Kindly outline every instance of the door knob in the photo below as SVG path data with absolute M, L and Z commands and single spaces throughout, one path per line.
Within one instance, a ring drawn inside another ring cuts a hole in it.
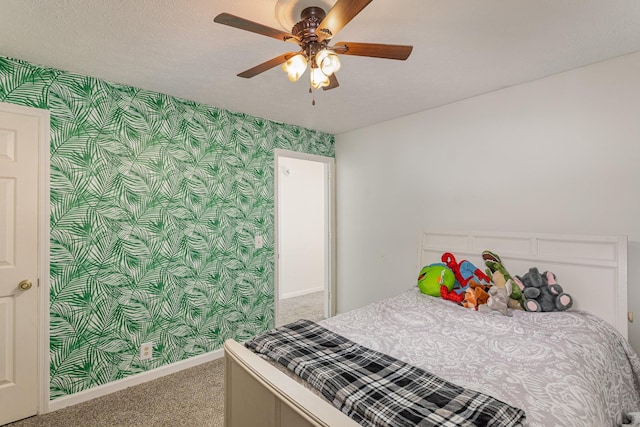
M 30 280 L 26 279 L 19 282 L 19 288 L 24 291 L 28 290 L 32 287 L 32 283 Z

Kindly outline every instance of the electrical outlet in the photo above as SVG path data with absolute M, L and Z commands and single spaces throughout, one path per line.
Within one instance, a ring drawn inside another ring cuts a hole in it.
M 153 348 L 153 344 L 152 342 L 148 342 L 146 343 L 142 343 L 140 347 L 140 359 L 143 360 L 147 360 L 152 358 Z
M 264 243 L 263 241 L 263 237 L 260 235 L 256 235 L 254 239 L 255 247 L 257 249 L 258 249 L 262 248 Z

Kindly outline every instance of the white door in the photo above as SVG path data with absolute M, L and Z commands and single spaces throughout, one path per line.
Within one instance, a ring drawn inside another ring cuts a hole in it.
M 38 194 L 40 119 L 30 115 L 3 111 L 0 105 L 0 425 L 37 414 L 38 408 L 38 211 Z

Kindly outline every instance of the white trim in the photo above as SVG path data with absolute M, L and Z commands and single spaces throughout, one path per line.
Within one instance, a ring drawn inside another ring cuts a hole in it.
M 9 113 L 25 115 L 38 118 L 39 122 L 38 163 L 38 266 L 38 318 L 36 319 L 38 326 L 38 413 L 48 413 L 49 391 L 49 291 L 50 261 L 49 257 L 50 251 L 50 171 L 50 112 L 47 110 L 2 102 L 0 102 L 0 110 Z
M 281 295 L 279 299 L 282 300 L 298 297 L 306 295 L 313 293 L 320 292 L 325 290 L 324 287 L 316 287 L 318 288 L 307 289 L 289 293 Z
M 50 317 L 50 188 L 50 115 L 48 110 L 42 110 L 41 126 L 39 170 L 40 179 L 39 188 L 39 287 L 40 294 L 39 305 L 40 326 L 39 375 L 41 379 L 41 387 L 39 408 L 42 414 L 49 411 L 48 407 L 50 396 L 50 337 L 49 333 Z
M 274 266 L 274 319 L 277 323 L 279 314 L 276 302 L 280 299 L 279 292 L 279 180 L 279 158 L 284 157 L 319 162 L 325 164 L 324 173 L 327 184 L 325 188 L 325 196 L 327 211 L 325 216 L 327 223 L 328 234 L 326 238 L 326 244 L 327 252 L 325 270 L 325 305 L 324 309 L 325 317 L 330 317 L 336 314 L 336 237 L 335 158 L 283 149 L 274 149 Z
M 337 238 L 336 215 L 336 176 L 335 159 L 331 157 L 331 162 L 325 167 L 328 183 L 326 197 L 326 203 L 328 211 L 327 222 L 326 226 L 328 231 L 327 258 L 328 283 L 326 284 L 328 301 L 325 307 L 325 317 L 333 317 L 336 313 L 337 302 L 336 299 L 337 293 L 336 289 L 337 283 L 337 253 L 336 244 Z
M 99 386 L 77 393 L 59 398 L 49 402 L 49 410 L 53 411 L 81 403 L 100 397 L 134 386 L 150 381 L 193 367 L 215 360 L 222 358 L 225 354 L 222 348 L 217 350 L 157 368 Z
M 320 155 L 316 155 L 307 153 L 290 150 L 282 149 L 274 149 L 274 157 L 280 156 L 304 160 L 314 161 L 324 163 L 334 163 L 335 161 L 334 157 L 329 157 Z

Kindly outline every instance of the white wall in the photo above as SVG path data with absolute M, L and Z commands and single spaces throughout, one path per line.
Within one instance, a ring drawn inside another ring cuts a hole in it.
M 417 236 L 422 226 L 457 229 L 578 233 L 585 234 L 626 234 L 629 238 L 629 307 L 640 315 L 640 100 L 640 52 L 585 67 L 336 136 L 338 253 L 338 311 L 342 312 L 381 298 L 396 294 L 414 285 L 416 280 Z M 630 342 L 640 350 L 640 324 L 630 324 Z
M 280 299 L 298 296 L 324 289 L 325 247 L 325 219 L 324 164 L 307 160 L 279 157 L 278 181 L 279 237 L 280 260 L 279 279 Z

